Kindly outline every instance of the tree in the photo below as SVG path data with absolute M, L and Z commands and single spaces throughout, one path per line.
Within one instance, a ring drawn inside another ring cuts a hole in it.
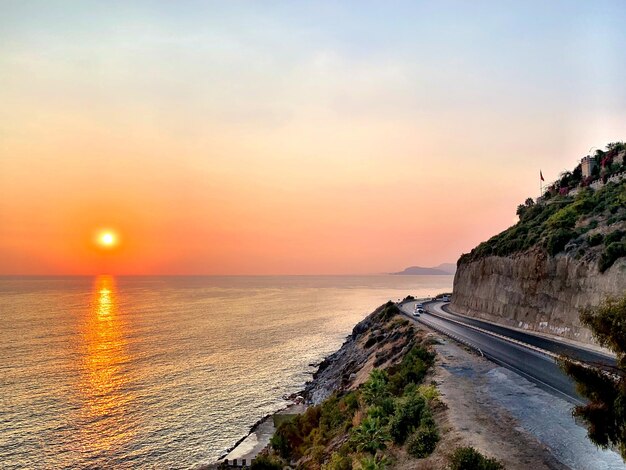
M 578 391 L 589 400 L 588 404 L 575 407 L 573 414 L 587 423 L 588 435 L 592 442 L 601 447 L 616 446 L 626 462 L 626 295 L 620 298 L 608 298 L 598 307 L 584 310 L 580 317 L 582 323 L 590 328 L 597 342 L 611 350 L 617 355 L 617 367 L 612 367 L 576 362 L 564 357 L 560 361 L 562 368 L 575 379 Z

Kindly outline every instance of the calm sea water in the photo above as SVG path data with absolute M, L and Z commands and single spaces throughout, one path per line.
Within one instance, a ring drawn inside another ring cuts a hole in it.
M 452 276 L 206 277 L 99 277 L 91 278 L 0 278 L 0 460 L 2 468 L 138 468 L 190 468 L 212 461 L 247 432 L 250 426 L 263 416 L 284 406 L 281 396 L 301 389 L 313 369 L 310 365 L 337 349 L 357 321 L 385 301 L 405 296 L 434 294 L 451 289 Z

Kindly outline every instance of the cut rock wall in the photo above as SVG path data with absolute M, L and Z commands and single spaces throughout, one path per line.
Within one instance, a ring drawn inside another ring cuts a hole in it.
M 505 325 L 560 336 L 587 343 L 593 343 L 590 331 L 581 325 L 579 319 L 580 310 L 584 307 L 598 305 L 607 295 L 620 296 L 626 292 L 626 259 L 622 258 L 603 274 L 599 273 L 596 262 L 578 261 L 566 255 L 548 256 L 542 252 L 531 253 L 509 257 L 492 256 L 466 263 L 460 263 L 455 276 L 452 308 L 460 313 Z

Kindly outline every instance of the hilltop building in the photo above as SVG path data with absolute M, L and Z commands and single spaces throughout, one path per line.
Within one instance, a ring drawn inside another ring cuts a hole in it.
M 597 165 L 596 161 L 593 157 L 587 156 L 585 156 L 581 161 L 582 176 L 583 178 L 587 178 L 591 176 L 593 172 L 593 171 Z

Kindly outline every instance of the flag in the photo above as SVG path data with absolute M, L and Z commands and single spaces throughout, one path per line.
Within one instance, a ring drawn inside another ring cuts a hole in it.
M 542 174 L 542 172 L 540 169 L 540 177 L 541 181 L 545 181 L 545 180 Z

